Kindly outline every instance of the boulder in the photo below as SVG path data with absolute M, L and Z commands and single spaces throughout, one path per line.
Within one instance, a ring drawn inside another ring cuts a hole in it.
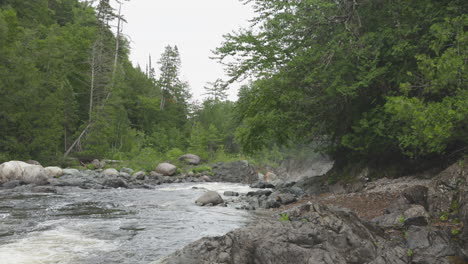
M 133 178 L 137 179 L 138 180 L 145 180 L 146 178 L 146 172 L 142 171 L 139 171 L 133 174 Z
M 405 218 L 404 224 L 407 226 L 415 225 L 418 226 L 424 226 L 428 224 L 429 220 L 429 215 L 425 209 L 422 205 L 411 205 L 412 206 L 403 213 L 404 220 Z
M 242 183 L 251 184 L 258 181 L 258 174 L 252 166 L 246 161 L 236 161 L 238 162 L 226 163 L 219 163 L 213 166 L 213 173 L 212 180 L 222 182 L 227 182 Z
M 134 172 L 134 170 L 130 168 L 125 168 L 125 167 L 121 169 L 120 172 L 122 173 L 126 173 L 130 175 L 132 175 Z
M 39 165 L 32 165 L 24 162 L 18 161 L 11 161 L 0 164 L 0 184 L 2 184 L 11 181 L 18 180 L 23 182 L 27 184 L 43 184 L 47 183 L 48 178 L 47 173 L 43 167 Z
M 200 176 L 200 180 L 204 181 L 205 182 L 211 182 L 211 178 L 209 176 L 205 175 L 201 177 Z
M 179 156 L 179 160 L 183 161 L 190 165 L 199 165 L 201 162 L 201 158 L 199 156 L 192 154 L 186 154 L 180 157 Z
M 70 175 L 76 177 L 80 177 L 81 175 L 80 171 L 76 169 L 63 169 L 63 175 Z
M 175 174 L 177 170 L 177 167 L 169 163 L 162 163 L 158 165 L 155 170 L 156 173 L 159 173 L 165 176 L 171 176 Z
M 59 177 L 63 175 L 63 170 L 59 167 L 46 167 L 45 170 L 49 178 L 50 177 Z
M 213 191 L 209 191 L 205 193 L 195 201 L 196 204 L 202 206 L 209 205 L 209 204 L 213 205 L 217 205 L 223 203 L 224 201 L 220 195 L 217 192 Z
M 105 161 L 99 161 L 98 159 L 94 159 L 92 162 L 92 164 L 94 167 L 94 169 L 101 169 L 105 167 L 106 163 Z
M 108 177 L 116 177 L 120 174 L 119 173 L 116 169 L 112 168 L 110 168 L 105 170 L 101 173 L 105 176 Z
M 126 181 L 122 179 L 118 178 L 114 178 L 112 179 L 108 179 L 103 182 L 103 185 L 108 187 L 115 188 L 128 188 L 128 185 Z
M 391 244 L 351 213 L 333 209 L 315 204 L 308 204 L 284 213 L 290 221 L 281 221 L 277 219 L 266 219 L 249 226 L 232 231 L 223 236 L 203 238 L 170 255 L 158 263 L 163 264 L 190 263 L 206 264 L 213 263 L 223 263 L 240 264 L 257 263 L 261 264 L 272 263 L 346 264 L 348 263 L 399 264 L 409 263 L 406 249 L 401 246 Z

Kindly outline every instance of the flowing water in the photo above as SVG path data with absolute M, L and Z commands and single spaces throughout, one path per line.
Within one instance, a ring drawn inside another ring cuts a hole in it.
M 245 211 L 241 211 L 230 207 L 199 207 L 194 204 L 194 200 L 204 193 L 204 189 L 193 189 L 194 186 L 222 192 L 226 190 L 246 192 L 251 188 L 237 184 L 205 183 L 207 184 L 174 184 L 161 186 L 154 190 L 126 189 L 94 190 L 77 190 L 63 194 L 16 193 L 0 191 L 0 264 L 47 264 L 150 263 L 204 236 L 222 235 L 251 221 L 254 216 Z

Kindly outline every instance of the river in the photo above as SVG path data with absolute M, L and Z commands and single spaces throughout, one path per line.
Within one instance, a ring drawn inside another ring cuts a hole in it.
M 255 218 L 253 214 L 230 207 L 198 207 L 193 201 L 205 192 L 204 188 L 222 193 L 227 190 L 243 193 L 252 190 L 248 187 L 240 184 L 214 183 L 192 184 L 185 183 L 158 186 L 155 190 L 126 189 L 86 190 L 76 189 L 62 194 L 40 193 L 24 193 L 0 191 L 0 264 L 69 264 L 150 263 L 202 237 L 221 235 L 247 224 Z

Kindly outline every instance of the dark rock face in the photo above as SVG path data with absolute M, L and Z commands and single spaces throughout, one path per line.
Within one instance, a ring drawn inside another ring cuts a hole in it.
M 252 184 L 258 180 L 258 176 L 254 168 L 250 165 L 249 165 L 247 161 L 236 161 L 238 162 L 226 163 L 219 163 L 213 166 L 213 174 L 212 181 L 228 182 L 241 183 Z
M 168 264 L 195 263 L 230 263 L 234 264 L 267 263 L 309 263 L 313 264 L 366 263 L 395 263 L 399 264 L 407 263 L 407 252 L 403 247 L 391 246 L 381 237 L 367 227 L 354 214 L 332 209 L 316 204 L 297 207 L 288 213 L 291 221 L 270 220 L 251 226 L 233 231 L 224 236 L 211 238 L 204 238 L 191 244 L 183 249 L 176 252 L 159 263 Z

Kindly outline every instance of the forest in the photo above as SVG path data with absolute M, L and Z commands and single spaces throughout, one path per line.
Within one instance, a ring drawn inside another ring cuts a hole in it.
M 340 164 L 354 162 L 410 164 L 457 159 L 467 154 L 468 147 L 468 68 L 468 2 L 464 0 L 416 1 L 390 0 L 308 0 L 294 1 L 272 0 L 246 0 L 240 1 L 254 6 L 256 15 L 250 27 L 226 34 L 213 56 L 224 65 L 230 79 L 213 82 L 206 87 L 207 97 L 201 104 L 192 103 L 189 84 L 181 80 L 180 73 L 183 62 L 176 43 L 167 47 L 154 63 L 151 58 L 145 67 L 133 66 L 129 59 L 130 45 L 120 29 L 126 18 L 108 0 L 90 1 L 66 0 L 0 0 L 0 144 L 0 161 L 33 159 L 46 163 L 67 163 L 69 157 L 84 159 L 104 158 L 126 160 L 136 169 L 151 170 L 158 161 L 173 160 L 187 152 L 196 154 L 211 162 L 245 158 L 275 164 L 298 149 L 309 148 L 329 155 Z M 238 80 L 251 80 L 240 89 L 237 103 L 226 100 L 226 88 Z

